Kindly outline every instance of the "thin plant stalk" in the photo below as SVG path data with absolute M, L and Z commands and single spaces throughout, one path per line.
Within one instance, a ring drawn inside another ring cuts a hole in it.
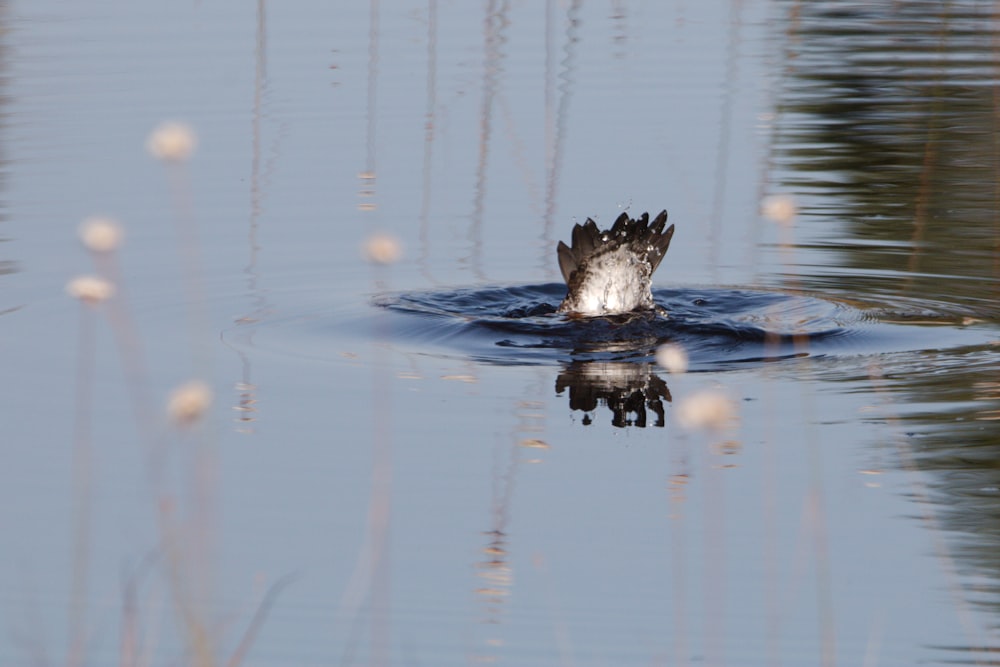
M 96 352 L 95 339 L 95 320 L 92 306 L 81 300 L 76 383 L 73 460 L 73 504 L 74 510 L 73 565 L 69 626 L 69 645 L 66 664 L 70 667 L 77 667 L 83 663 L 87 632 L 87 617 L 86 610 L 89 582 L 92 520 L 92 465 L 93 449 L 91 439 L 93 382 Z

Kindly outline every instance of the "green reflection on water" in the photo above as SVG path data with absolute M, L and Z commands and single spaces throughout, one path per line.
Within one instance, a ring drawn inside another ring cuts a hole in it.
M 951 313 L 953 323 L 997 322 L 1000 311 L 1000 31 L 995 5 L 969 2 L 883 2 L 871 4 L 790 3 L 787 23 L 789 51 L 777 96 L 770 179 L 779 189 L 794 194 L 800 206 L 799 235 L 810 239 L 797 247 L 796 284 L 825 292 L 895 306 L 901 304 Z M 927 492 L 938 524 L 958 538 L 952 552 L 958 572 L 977 577 L 974 590 L 967 575 L 962 592 L 965 603 L 989 611 L 992 626 L 1000 622 L 1000 358 L 1000 348 L 988 345 L 970 349 L 931 351 L 877 361 L 872 384 L 888 390 L 900 427 L 901 465 L 929 472 Z M 966 660 L 991 641 L 969 636 L 970 647 L 951 647 L 951 659 Z
M 800 196 L 803 226 L 822 231 L 818 244 L 810 247 L 824 256 L 821 263 L 841 268 L 835 274 L 803 276 L 806 285 L 853 295 L 910 296 L 946 303 L 974 317 L 996 320 L 1000 293 L 1000 191 L 997 180 L 1000 163 L 1000 90 L 997 85 L 1000 42 L 991 8 L 980 3 L 884 2 L 843 11 L 837 3 L 803 3 L 790 26 L 790 52 L 779 98 L 774 160 L 777 183 Z

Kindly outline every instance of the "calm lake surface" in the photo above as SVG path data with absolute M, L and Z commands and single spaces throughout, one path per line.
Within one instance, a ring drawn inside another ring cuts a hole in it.
M 813 665 L 997 664 L 1000 635 L 1000 19 L 991 4 L 968 2 L 408 2 L 0 2 L 0 362 L 4 372 L 0 523 L 0 665 Z M 554 248 L 577 222 L 666 210 L 677 232 L 654 281 L 654 298 L 670 315 L 576 321 L 552 313 L 564 294 Z M 148 135 L 166 119 L 193 127 L 198 146 L 189 160 L 157 161 L 146 148 Z M 77 236 L 81 220 L 112 215 L 125 231 L 119 250 L 91 254 Z M 213 401 L 200 420 L 170 416 L 171 392 L 194 379 L 208 384 Z M 89 307 L 66 295 L 66 283 L 81 274 L 101 274 L 117 287 L 109 302 Z M 366 261 L 362 248 L 381 233 L 398 242 L 401 256 L 383 265 Z M 688 351 L 688 372 L 673 374 L 656 364 L 656 349 L 668 341 Z

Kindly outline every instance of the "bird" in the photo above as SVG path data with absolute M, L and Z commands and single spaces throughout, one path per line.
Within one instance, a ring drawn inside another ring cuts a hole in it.
M 591 218 L 573 227 L 570 246 L 559 240 L 557 247 L 557 256 L 560 269 L 569 291 L 556 311 L 572 317 L 587 317 L 622 314 L 636 311 L 651 310 L 655 308 L 651 290 L 651 278 L 667 251 L 674 232 L 674 224 L 664 229 L 667 221 L 667 211 L 663 210 L 650 222 L 648 212 L 635 219 L 623 212 L 609 229 L 601 230 Z

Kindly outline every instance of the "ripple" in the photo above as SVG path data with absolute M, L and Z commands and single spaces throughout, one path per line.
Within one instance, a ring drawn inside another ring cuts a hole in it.
M 670 341 L 686 349 L 692 370 L 724 370 L 792 358 L 813 357 L 839 357 L 948 348 L 980 344 L 997 337 L 994 329 L 967 323 L 945 304 L 914 299 L 878 304 L 832 299 L 806 293 L 730 287 L 684 287 L 653 290 L 658 311 L 576 319 L 555 312 L 567 289 L 560 283 L 529 285 L 497 286 L 384 293 L 352 308 L 303 308 L 297 315 L 258 322 L 249 330 L 239 327 L 223 334 L 226 341 L 237 346 L 246 345 L 310 359 L 331 361 L 350 355 L 359 342 L 376 339 L 404 352 L 499 365 L 545 365 L 565 368 L 568 364 L 594 362 L 653 364 L 657 347 Z
M 658 346 L 669 341 L 685 347 L 694 367 L 764 361 L 803 355 L 813 342 L 855 336 L 868 320 L 862 311 L 840 303 L 804 296 L 771 291 L 724 288 L 686 288 L 653 290 L 659 311 L 589 318 L 570 318 L 555 311 L 565 292 L 564 284 L 550 284 L 381 294 L 373 304 L 396 315 L 411 316 L 401 324 L 406 338 L 461 350 L 477 360 L 502 364 L 519 363 L 553 363 L 571 361 L 619 361 L 650 362 Z

